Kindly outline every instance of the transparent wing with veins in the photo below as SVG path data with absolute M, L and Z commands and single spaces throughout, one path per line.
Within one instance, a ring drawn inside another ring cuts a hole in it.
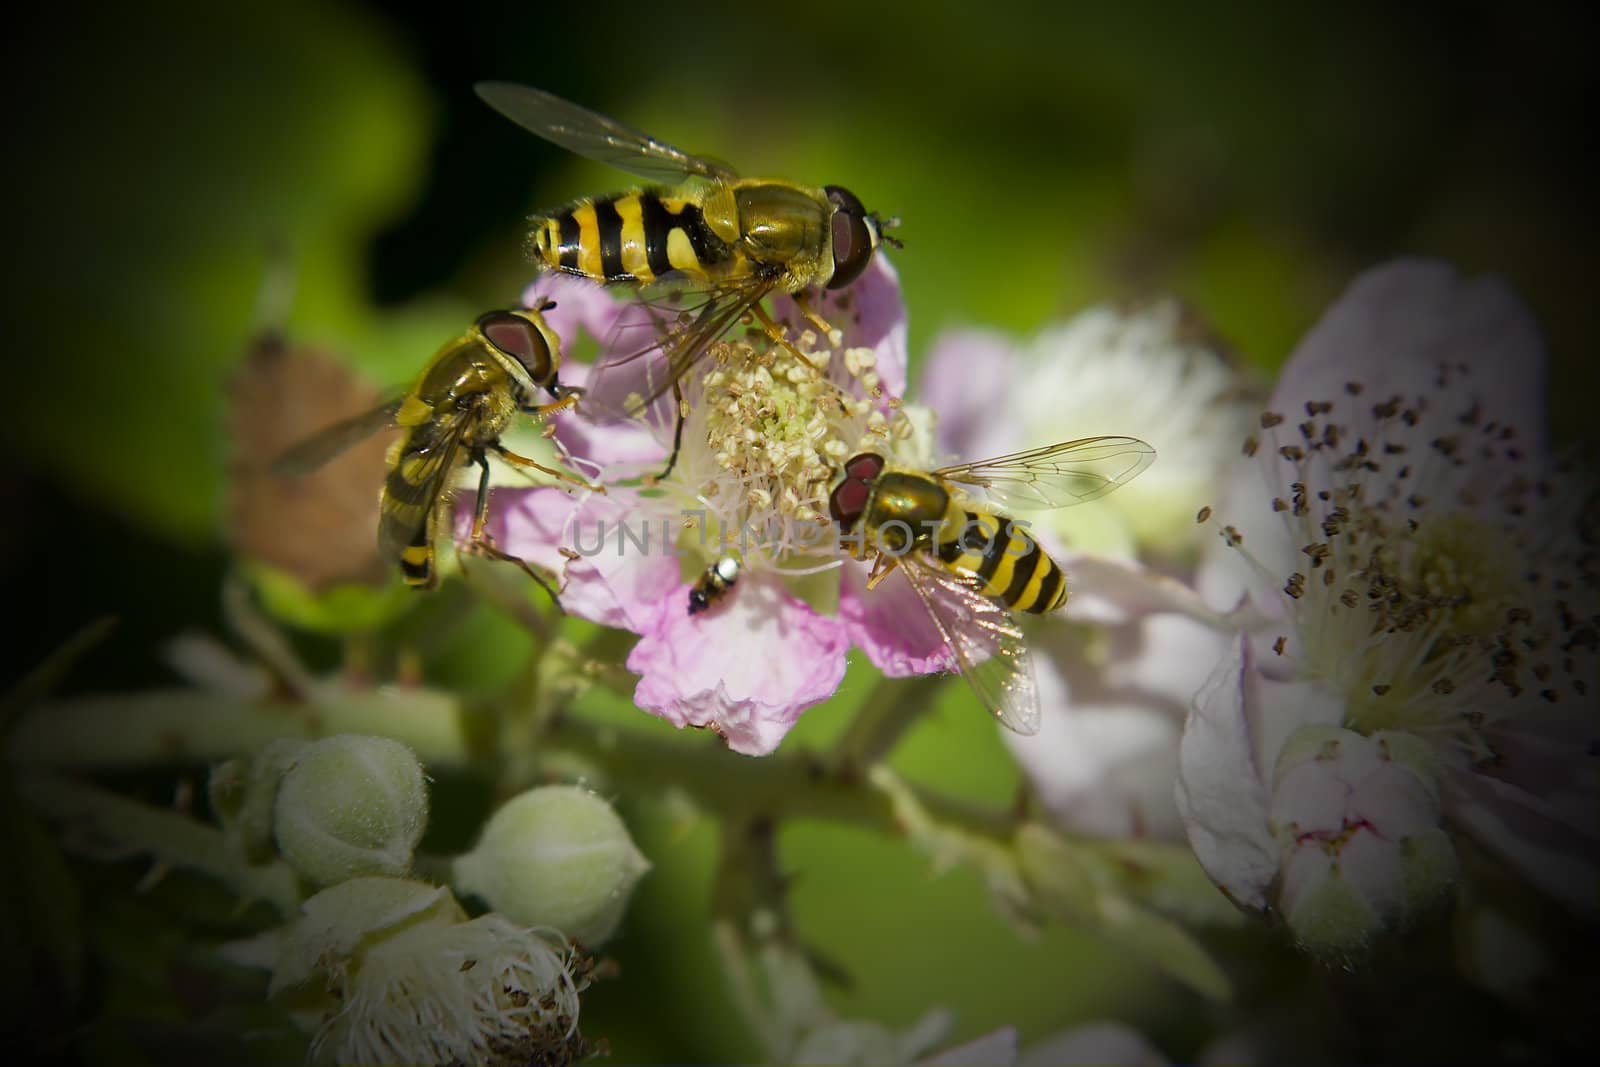
M 293 445 L 274 459 L 270 468 L 275 477 L 292 478 L 309 474 L 345 451 L 381 430 L 395 426 L 395 417 L 403 402 L 404 397 L 398 397 L 375 408 L 340 421 Z
M 474 87 L 481 99 L 507 118 L 540 137 L 577 154 L 656 182 L 676 183 L 690 176 L 726 182 L 738 176 L 726 165 L 688 153 L 611 118 L 535 88 L 509 82 L 479 82 Z
M 622 414 L 635 418 L 670 391 L 674 384 L 683 380 L 717 340 L 728 335 L 776 286 L 774 281 L 758 274 L 712 288 L 693 290 L 692 301 L 678 306 L 666 306 L 644 301 L 655 322 L 656 338 L 638 347 L 617 344 L 596 368 L 597 376 L 613 372 L 643 357 L 659 353 L 660 365 L 649 367 L 646 384 Z
M 897 567 L 928 611 L 943 640 L 954 656 L 956 668 L 988 710 L 1001 724 L 1022 735 L 1035 735 L 1041 726 L 1037 687 L 1030 655 L 1019 625 L 1001 604 L 983 595 L 977 579 L 941 568 L 915 552 L 900 558 Z
M 1155 448 L 1140 439 L 1121 436 L 1098 436 L 1065 442 L 985 460 L 951 466 L 935 471 L 935 476 L 982 489 L 988 500 L 1002 507 L 1025 509 L 1053 509 L 1071 506 L 1103 497 L 1135 478 L 1156 460 Z

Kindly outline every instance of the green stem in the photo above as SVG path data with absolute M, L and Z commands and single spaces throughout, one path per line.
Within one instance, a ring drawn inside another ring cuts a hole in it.
M 779 1062 L 785 1049 L 773 1014 L 768 1011 L 758 995 L 756 977 L 749 965 L 746 947 L 736 928 L 735 919 L 725 917 L 716 919 L 712 922 L 712 940 L 727 983 L 730 1000 L 752 1034 L 763 1044 L 766 1062 Z
M 457 697 L 426 689 L 345 690 L 323 687 L 317 699 L 306 701 L 242 698 L 187 689 L 70 700 L 38 705 L 19 717 L 6 743 L 6 759 L 21 766 L 84 769 L 115 769 L 216 761 L 249 753 L 280 737 L 312 739 L 341 733 L 380 734 L 408 744 L 430 767 L 459 768 L 472 762 L 468 716 Z
M 702 741 L 654 736 L 642 730 L 596 724 L 570 715 L 558 719 L 546 745 L 570 752 L 607 770 L 614 780 L 645 788 L 676 788 L 687 792 L 700 806 L 744 822 L 761 816 L 777 819 L 806 818 L 848 823 L 892 833 L 903 831 L 891 798 L 855 773 L 837 771 L 817 755 L 803 750 L 756 759 L 730 752 L 719 738 L 707 736 Z M 941 822 L 980 836 L 1008 840 L 1019 824 L 1014 814 L 975 805 L 922 788 L 906 785 L 923 809 Z
M 942 680 L 940 674 L 908 678 L 881 678 L 831 751 L 829 761 L 831 769 L 844 774 L 861 773 L 885 758 L 907 731 L 931 706 Z
M 66 825 L 69 837 L 86 836 L 147 855 L 165 863 L 201 872 L 224 883 L 246 899 L 266 900 L 286 917 L 297 912 L 301 899 L 295 872 L 280 859 L 253 866 L 231 847 L 223 832 L 172 810 L 152 807 L 87 784 L 54 774 L 25 774 L 17 780 L 17 791 L 46 818 Z

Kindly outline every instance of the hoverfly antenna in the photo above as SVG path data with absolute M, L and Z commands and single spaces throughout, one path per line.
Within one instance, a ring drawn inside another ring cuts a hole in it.
M 901 226 L 902 220 L 897 216 L 892 216 L 885 218 L 881 218 L 874 213 L 870 216 L 876 224 L 879 232 L 879 240 L 890 247 L 899 250 L 904 248 L 903 241 L 891 235 L 888 231 Z
M 530 310 L 542 313 L 546 311 L 555 309 L 558 305 L 555 301 L 545 296 L 540 296 Z

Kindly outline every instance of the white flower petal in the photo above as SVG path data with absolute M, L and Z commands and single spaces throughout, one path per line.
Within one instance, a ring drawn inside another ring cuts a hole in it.
M 1221 613 L 1213 610 L 1201 596 L 1184 583 L 1138 564 L 1099 555 L 1065 553 L 1058 559 L 1069 580 L 1070 595 L 1063 613 L 1074 621 L 1106 625 L 1124 624 L 1139 616 L 1163 612 L 1178 613 L 1223 629 L 1228 627 Z
M 1127 1025 L 1116 1022 L 1103 1022 L 1084 1025 L 1047 1037 L 1025 1050 L 1017 1062 L 1017 1067 L 1076 1067 L 1080 1065 L 1101 1065 L 1121 1067 L 1164 1067 L 1169 1061 L 1139 1033 Z
M 1467 368 L 1470 394 L 1489 403 L 1491 417 L 1516 428 L 1526 448 L 1544 450 L 1546 353 L 1538 324 L 1522 301 L 1498 278 L 1465 278 L 1446 262 L 1424 259 L 1400 259 L 1362 273 L 1303 340 L 1284 367 L 1271 401 L 1272 409 L 1297 418 L 1305 401 L 1345 399 L 1344 384 L 1357 380 L 1366 387 L 1358 411 L 1396 395 L 1437 397 L 1439 364 Z
M 1337 835 L 1345 825 L 1350 788 L 1332 773 L 1327 761 L 1314 760 L 1299 765 L 1282 774 L 1273 791 L 1270 803 L 1270 817 L 1273 825 L 1283 833 L 1296 835 L 1315 834 Z
M 1018 1033 L 1013 1027 L 1002 1027 L 965 1043 L 944 1050 L 917 1062 L 917 1067 L 1007 1067 L 1017 1062 L 1018 1048 Z
M 1248 651 L 1242 639 L 1237 640 L 1206 686 L 1196 696 L 1181 739 L 1176 801 L 1194 852 L 1209 875 L 1236 903 L 1260 910 L 1267 905 L 1267 891 L 1278 869 L 1278 849 L 1268 827 L 1266 786 L 1255 759 L 1247 711 L 1251 675 Z
M 1452 823 L 1508 862 L 1531 882 L 1589 919 L 1600 915 L 1600 841 L 1574 831 L 1532 795 L 1499 780 L 1469 771 L 1447 768 L 1445 800 Z

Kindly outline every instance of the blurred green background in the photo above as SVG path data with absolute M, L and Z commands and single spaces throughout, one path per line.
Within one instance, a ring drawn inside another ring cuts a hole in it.
M 1 653 L 11 679 L 92 617 L 114 613 L 123 623 L 68 684 L 74 689 L 121 689 L 169 680 L 156 650 L 181 629 L 218 627 L 224 456 L 222 385 L 255 330 L 257 297 L 271 262 L 291 263 L 296 284 L 290 336 L 340 351 L 376 385 L 399 384 L 478 311 L 512 303 L 530 275 L 519 246 L 528 211 L 629 182 L 524 134 L 477 102 L 470 84 L 493 77 L 545 87 L 747 171 L 850 186 L 873 209 L 903 218 L 899 254 L 915 360 L 943 326 L 982 323 L 1023 332 L 1096 301 L 1176 294 L 1189 300 L 1245 363 L 1270 371 L 1355 271 L 1394 254 L 1427 253 L 1507 277 L 1541 316 L 1554 354 L 1552 412 L 1557 440 L 1592 444 L 1597 324 L 1592 176 L 1580 168 L 1594 84 L 1581 10 L 1521 3 L 1309 6 L 1268 3 L 1048 5 L 949 2 L 660 5 L 278 3 L 235 10 L 197 3 L 33 13 L 5 44 L 13 146 L 5 173 L 11 240 L 0 570 L 13 626 Z M 827 827 L 797 826 L 782 841 L 802 928 L 857 978 L 841 1007 L 903 1025 L 935 1003 L 956 1009 L 962 1036 L 1014 1022 L 1031 1038 L 1076 1020 L 1112 1015 L 1149 1028 L 1171 1055 L 1191 1055 L 1205 1020 L 1186 993 L 1067 930 L 1020 944 L 992 913 L 973 875 L 933 876 L 909 849 Z M 719 1003 L 703 936 L 713 830 L 681 832 L 657 811 L 624 805 L 656 867 L 615 950 L 625 978 L 597 990 L 587 1011 L 621 1058 L 702 1059 L 752 1055 Z M 989 726 L 970 714 L 941 713 L 919 728 L 897 762 L 906 772 L 992 802 L 1007 797 L 1012 775 Z M 526 641 L 505 620 L 484 611 L 434 666 L 441 679 L 502 680 Z M 841 700 L 808 714 L 801 739 L 836 732 L 866 677 L 853 673 Z

